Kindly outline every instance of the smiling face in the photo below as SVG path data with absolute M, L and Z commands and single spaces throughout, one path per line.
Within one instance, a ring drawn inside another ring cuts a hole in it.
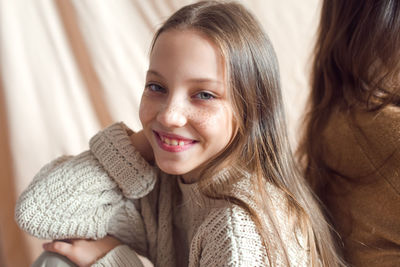
M 168 30 L 160 35 L 156 41 L 150 57 L 150 64 L 146 79 L 146 85 L 142 97 L 140 107 L 140 118 L 144 132 L 153 149 L 156 162 L 160 169 L 169 174 L 182 175 L 185 182 L 196 182 L 205 163 L 224 149 L 231 140 L 233 133 L 233 116 L 232 107 L 228 99 L 227 84 L 225 77 L 225 70 L 224 61 L 217 47 L 203 35 L 197 32 L 189 30 Z

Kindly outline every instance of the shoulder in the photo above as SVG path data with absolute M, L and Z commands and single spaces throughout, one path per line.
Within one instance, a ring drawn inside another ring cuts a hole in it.
M 390 105 L 385 107 L 378 111 L 369 112 L 367 111 L 355 111 L 353 117 L 354 117 L 353 121 L 347 119 L 347 124 L 355 131 L 363 132 L 366 137 L 371 137 L 375 138 L 376 142 L 384 144 L 391 143 L 399 142 L 400 130 L 400 107 Z
M 265 266 L 267 260 L 267 256 L 265 248 L 262 243 L 261 237 L 258 232 L 255 224 L 248 213 L 238 205 L 226 204 L 224 206 L 212 209 L 207 216 L 198 229 L 192 241 L 191 256 L 195 256 L 194 259 L 202 266 L 210 265 L 217 266 Z
M 275 223 L 276 227 L 273 226 L 272 221 L 264 217 L 269 237 L 267 241 L 269 247 L 264 246 L 263 240 L 256 224 L 248 211 L 238 205 L 227 203 L 221 207 L 212 209 L 199 228 L 192 242 L 191 253 L 191 257 L 199 261 L 200 266 L 206 265 L 219 266 L 270 266 L 270 259 L 274 262 L 273 266 L 286 266 L 285 254 L 282 251 L 282 244 L 286 248 L 289 262 L 295 266 L 307 266 L 307 253 L 303 246 L 304 239 L 299 231 L 295 231 L 285 204 L 276 188 L 271 186 L 268 190 L 271 194 L 271 203 L 275 206 L 274 211 L 276 218 Z M 278 241 L 277 236 L 280 236 L 282 243 Z
M 323 147 L 324 159 L 329 167 L 349 177 L 359 177 L 370 174 L 385 165 L 385 167 L 398 166 L 389 162 L 400 158 L 399 152 L 400 144 L 400 107 L 388 106 L 378 111 L 370 112 L 357 110 L 349 113 L 339 112 L 332 114 L 326 128 L 323 133 Z
M 400 107 L 388 106 L 378 111 L 372 111 L 354 110 L 347 112 L 339 111 L 333 112 L 327 124 L 327 127 L 323 134 L 325 138 L 333 140 L 346 138 L 350 139 L 350 137 L 362 133 L 366 137 L 374 137 L 377 142 L 385 143 L 390 142 L 398 142 L 400 131 Z M 357 141 L 353 139 L 350 141 L 354 142 Z
M 362 137 L 362 139 L 369 139 L 369 143 L 373 145 L 376 143 L 378 147 L 382 147 L 382 149 L 388 149 L 394 144 L 400 144 L 399 135 L 400 137 L 400 107 L 388 106 L 378 111 L 369 111 L 357 110 L 346 112 L 334 112 L 328 121 L 327 128 L 323 133 L 325 138 L 333 141 L 337 141 L 358 143 L 356 139 L 358 137 Z

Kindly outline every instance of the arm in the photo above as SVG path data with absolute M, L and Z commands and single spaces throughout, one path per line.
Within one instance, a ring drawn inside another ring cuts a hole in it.
M 106 221 L 121 205 L 123 197 L 119 194 L 117 185 L 107 175 L 90 152 L 86 151 L 74 157 L 61 157 L 42 168 L 18 200 L 16 208 L 16 220 L 21 228 L 36 237 L 46 239 L 59 239 L 83 237 L 92 238 L 99 238 L 106 235 L 107 225 Z
M 114 124 L 91 139 L 91 151 L 86 151 L 74 157 L 62 157 L 45 166 L 36 176 L 32 182 L 19 199 L 16 208 L 16 220 L 22 229 L 39 238 L 50 239 L 58 239 L 79 238 L 98 239 L 103 237 L 110 232 L 125 243 L 132 244 L 142 252 L 146 249 L 145 230 L 141 216 L 131 199 L 139 199 L 151 191 L 156 181 L 156 174 L 152 167 L 146 163 L 137 150 L 133 147 L 125 129 L 119 124 Z
M 127 266 L 133 266 L 137 267 L 144 266 L 141 260 L 138 256 L 135 251 L 134 251 L 129 247 L 125 245 L 121 245 L 116 247 L 107 253 L 107 254 L 92 265 L 92 267 L 103 267 L 116 266 L 120 267 Z

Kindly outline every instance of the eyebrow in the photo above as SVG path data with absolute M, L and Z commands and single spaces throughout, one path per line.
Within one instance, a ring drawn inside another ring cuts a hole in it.
M 188 79 L 187 82 L 196 83 L 209 83 L 224 84 L 222 83 L 224 82 L 213 79 L 207 78 L 191 78 L 193 79 Z M 150 69 L 150 70 L 147 71 L 147 74 L 151 74 L 159 77 L 164 80 L 165 80 L 164 76 L 159 73 L 159 72 Z

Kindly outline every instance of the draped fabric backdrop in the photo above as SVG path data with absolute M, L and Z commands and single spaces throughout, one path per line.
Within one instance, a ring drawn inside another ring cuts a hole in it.
M 88 140 L 100 129 L 115 121 L 124 121 L 136 131 L 141 127 L 138 118 L 138 108 L 148 62 L 149 45 L 156 28 L 174 11 L 193 0 L 19 0 L 0 0 L 0 192 L 0 267 L 28 266 L 41 251 L 41 241 L 31 237 L 19 230 L 14 222 L 13 215 L 16 198 L 29 183 L 41 166 L 62 154 L 76 154 L 88 148 Z M 262 23 L 273 43 L 279 58 L 284 96 L 292 141 L 296 144 L 299 123 L 308 90 L 308 63 L 314 35 L 318 20 L 319 0 L 300 1 L 296 0 L 249 0 L 243 2 Z

